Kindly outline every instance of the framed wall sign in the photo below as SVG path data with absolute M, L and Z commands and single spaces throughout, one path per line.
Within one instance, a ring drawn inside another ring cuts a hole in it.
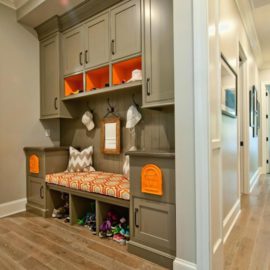
M 104 118 L 101 122 L 101 151 L 105 154 L 112 154 L 116 155 L 121 153 L 120 145 L 120 118 L 116 117 L 112 117 Z

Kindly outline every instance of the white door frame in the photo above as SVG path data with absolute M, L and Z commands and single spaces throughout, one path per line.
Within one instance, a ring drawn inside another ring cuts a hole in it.
M 267 105 L 266 103 L 267 99 L 265 93 L 265 85 L 270 85 L 270 81 L 262 81 L 261 84 L 261 143 L 262 141 L 261 145 L 262 165 L 262 174 L 266 174 L 268 172 L 267 167 L 266 161 L 269 156 L 269 149 L 267 145 L 266 138 L 268 136 L 270 141 L 269 130 L 267 130 L 267 121 L 269 121 L 270 119 L 266 119 L 267 109 Z M 268 96 L 268 100 L 270 97 L 270 96 Z
M 249 92 L 245 89 L 248 89 L 247 80 L 247 76 L 248 72 L 247 70 L 248 66 L 247 61 L 247 55 L 242 46 L 239 42 L 239 54 L 244 60 L 242 67 L 242 80 L 240 83 L 240 65 L 238 71 L 238 89 L 240 94 L 238 94 L 238 106 L 241 101 L 241 106 L 239 106 L 239 113 L 240 117 L 238 121 L 239 137 L 238 141 L 239 149 L 239 182 L 240 180 L 239 187 L 239 196 L 241 193 L 248 194 L 250 190 L 249 177 L 249 156 L 248 152 L 249 146 L 249 108 L 248 110 L 249 104 Z M 241 148 L 240 143 L 241 139 L 244 144 Z M 241 131 L 242 133 L 242 139 L 241 136 Z
M 210 213 L 211 215 L 210 190 L 210 127 L 209 123 L 210 119 L 209 87 L 208 83 L 209 67 L 208 12 L 208 0 L 200 0 L 184 1 L 174 0 L 174 50 L 175 72 L 175 94 L 176 164 L 176 215 L 177 237 L 177 257 L 174 263 L 174 269 L 184 270 L 207 270 L 211 269 L 211 257 L 212 251 L 210 235 L 211 230 L 210 223 L 211 225 Z M 196 224 L 189 223 L 190 220 Z

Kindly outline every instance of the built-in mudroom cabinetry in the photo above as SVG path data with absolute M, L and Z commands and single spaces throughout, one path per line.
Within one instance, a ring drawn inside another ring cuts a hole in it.
M 26 206 L 27 210 L 43 216 L 45 217 L 47 213 L 47 209 L 45 177 L 48 173 L 60 172 L 66 170 L 67 165 L 68 161 L 68 147 L 25 147 L 24 149 L 26 157 L 26 165 L 27 187 L 27 204 Z
M 111 35 L 111 44 L 112 60 L 114 60 L 122 58 L 142 52 L 141 51 L 141 15 L 140 8 L 141 10 L 140 0 L 132 0 L 125 3 L 115 7 L 111 9 L 110 25 Z
M 144 69 L 145 81 L 143 87 L 144 88 L 143 101 L 144 107 L 154 107 L 168 105 L 172 105 L 174 102 L 174 88 L 173 45 L 173 5 L 172 1 L 156 0 L 144 0 L 143 14 L 144 24 Z
M 175 237 L 176 233 L 175 206 L 175 156 L 174 152 L 158 151 L 144 151 L 129 152 L 130 160 L 130 168 L 131 200 L 130 217 L 133 225 L 131 231 L 131 240 L 128 246 L 129 251 L 165 266 L 172 268 L 173 261 L 175 257 L 176 247 Z
M 115 207 L 123 207 L 129 216 L 130 236 L 128 251 L 167 267 L 171 267 L 176 254 L 175 201 L 174 108 L 173 17 L 173 0 L 110 0 L 106 1 L 94 0 L 84 2 L 77 7 L 63 15 L 55 17 L 36 28 L 40 40 L 41 92 L 41 119 L 54 118 L 71 118 L 60 120 L 60 145 L 73 145 L 83 148 L 94 145 L 93 165 L 96 170 L 121 174 L 126 153 L 130 157 L 130 199 L 123 206 L 119 202 Z M 26 148 L 27 168 L 27 209 L 44 214 L 52 212 L 53 207 L 57 206 L 58 197 L 61 190 L 52 184 L 47 186 L 51 191 L 47 201 L 44 178 L 46 173 L 54 172 L 54 164 L 64 172 L 67 164 L 67 149 Z M 111 108 L 121 122 L 118 134 L 121 134 L 121 153 L 112 157 L 100 151 L 101 122 Z M 79 192 L 64 190 L 70 197 L 72 213 L 71 224 L 86 210 L 85 204 L 89 200 L 95 201 L 97 212 L 104 214 L 113 205 L 113 200 L 108 201 L 94 195 L 89 196 Z M 126 128 L 127 112 L 132 104 L 141 116 L 134 131 Z M 86 111 L 92 112 L 95 129 L 86 131 L 81 120 Z M 30 165 L 31 158 L 39 162 L 39 171 Z M 129 152 L 133 138 L 139 151 Z M 58 159 L 63 161 L 59 165 Z
M 41 118 L 59 117 L 60 112 L 60 57 L 59 53 L 60 39 L 59 33 L 57 33 L 52 36 L 40 42 L 40 69 L 41 91 Z

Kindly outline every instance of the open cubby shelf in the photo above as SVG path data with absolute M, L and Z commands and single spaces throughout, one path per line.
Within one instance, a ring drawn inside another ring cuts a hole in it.
M 83 73 L 79 74 L 78 74 L 67 77 L 64 80 L 65 96 L 69 96 L 77 93 L 83 91 L 84 88 L 83 83 Z
M 113 64 L 112 69 L 112 84 L 114 85 L 118 85 L 127 83 L 132 77 L 132 71 L 136 69 L 142 70 L 142 59 L 140 55 L 139 57 L 131 58 L 131 59 L 119 62 Z
M 142 87 L 142 82 L 140 81 L 135 81 L 137 82 L 133 82 L 125 84 L 109 87 L 97 90 L 98 91 L 89 91 L 81 93 L 74 95 L 72 95 L 62 98 L 63 101 L 73 100 L 77 99 L 81 99 L 86 98 L 93 95 L 96 95 L 107 94 L 122 91 L 127 91 L 132 90 L 135 88 Z
M 132 73 L 135 69 L 142 70 L 142 57 L 138 56 L 130 59 L 119 62 L 114 63 L 111 65 L 112 71 L 111 85 L 110 82 L 110 65 L 105 66 L 90 70 L 89 70 L 84 73 L 74 75 L 64 78 L 65 86 L 65 94 L 62 100 L 70 100 L 87 97 L 92 95 L 101 94 L 106 94 L 111 92 L 115 92 L 120 90 L 124 90 L 131 89 L 135 87 L 142 87 L 142 80 L 128 82 L 132 77 Z M 85 91 L 84 88 L 84 75 L 85 77 Z
M 99 226 L 105 221 L 107 211 L 112 210 L 116 212 L 121 219 L 122 215 L 129 219 L 129 207 L 131 202 L 120 199 L 103 195 L 70 189 L 56 185 L 50 184 L 48 187 L 48 213 L 47 217 L 51 217 L 54 208 L 57 208 L 63 206 L 63 201 L 61 198 L 61 194 L 64 193 L 69 196 L 69 205 L 70 225 L 77 225 L 77 220 L 83 218 L 87 212 L 92 212 L 93 204 L 96 216 L 96 221 L 97 235 L 99 231 Z
M 86 91 L 91 91 L 104 88 L 107 87 L 109 87 L 109 66 L 104 66 L 106 67 L 103 67 L 86 72 Z

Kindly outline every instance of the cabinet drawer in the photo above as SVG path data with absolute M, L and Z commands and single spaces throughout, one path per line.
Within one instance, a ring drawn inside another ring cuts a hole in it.
M 130 156 L 130 177 L 131 195 L 137 197 L 155 201 L 175 204 L 175 160 L 173 159 L 159 158 L 155 158 L 153 163 L 153 157 L 142 157 Z M 153 164 L 157 166 L 161 169 L 162 175 L 162 183 L 163 195 L 159 196 L 160 195 L 155 195 L 144 193 L 142 191 L 141 177 L 142 169 L 146 164 Z
M 153 248 L 174 254 L 175 252 L 175 240 L 176 236 L 175 229 L 175 206 L 171 204 L 166 204 L 157 202 L 134 198 L 133 217 L 133 227 L 134 229 L 132 237 L 134 242 L 139 242 Z
M 44 168 L 44 155 L 42 152 L 36 151 L 27 152 L 26 159 L 26 167 L 27 175 L 37 177 L 44 177 L 45 173 Z
M 37 204 L 41 206 L 45 206 L 45 184 L 44 180 L 39 178 L 33 177 L 28 177 L 28 200 L 29 202 Z

